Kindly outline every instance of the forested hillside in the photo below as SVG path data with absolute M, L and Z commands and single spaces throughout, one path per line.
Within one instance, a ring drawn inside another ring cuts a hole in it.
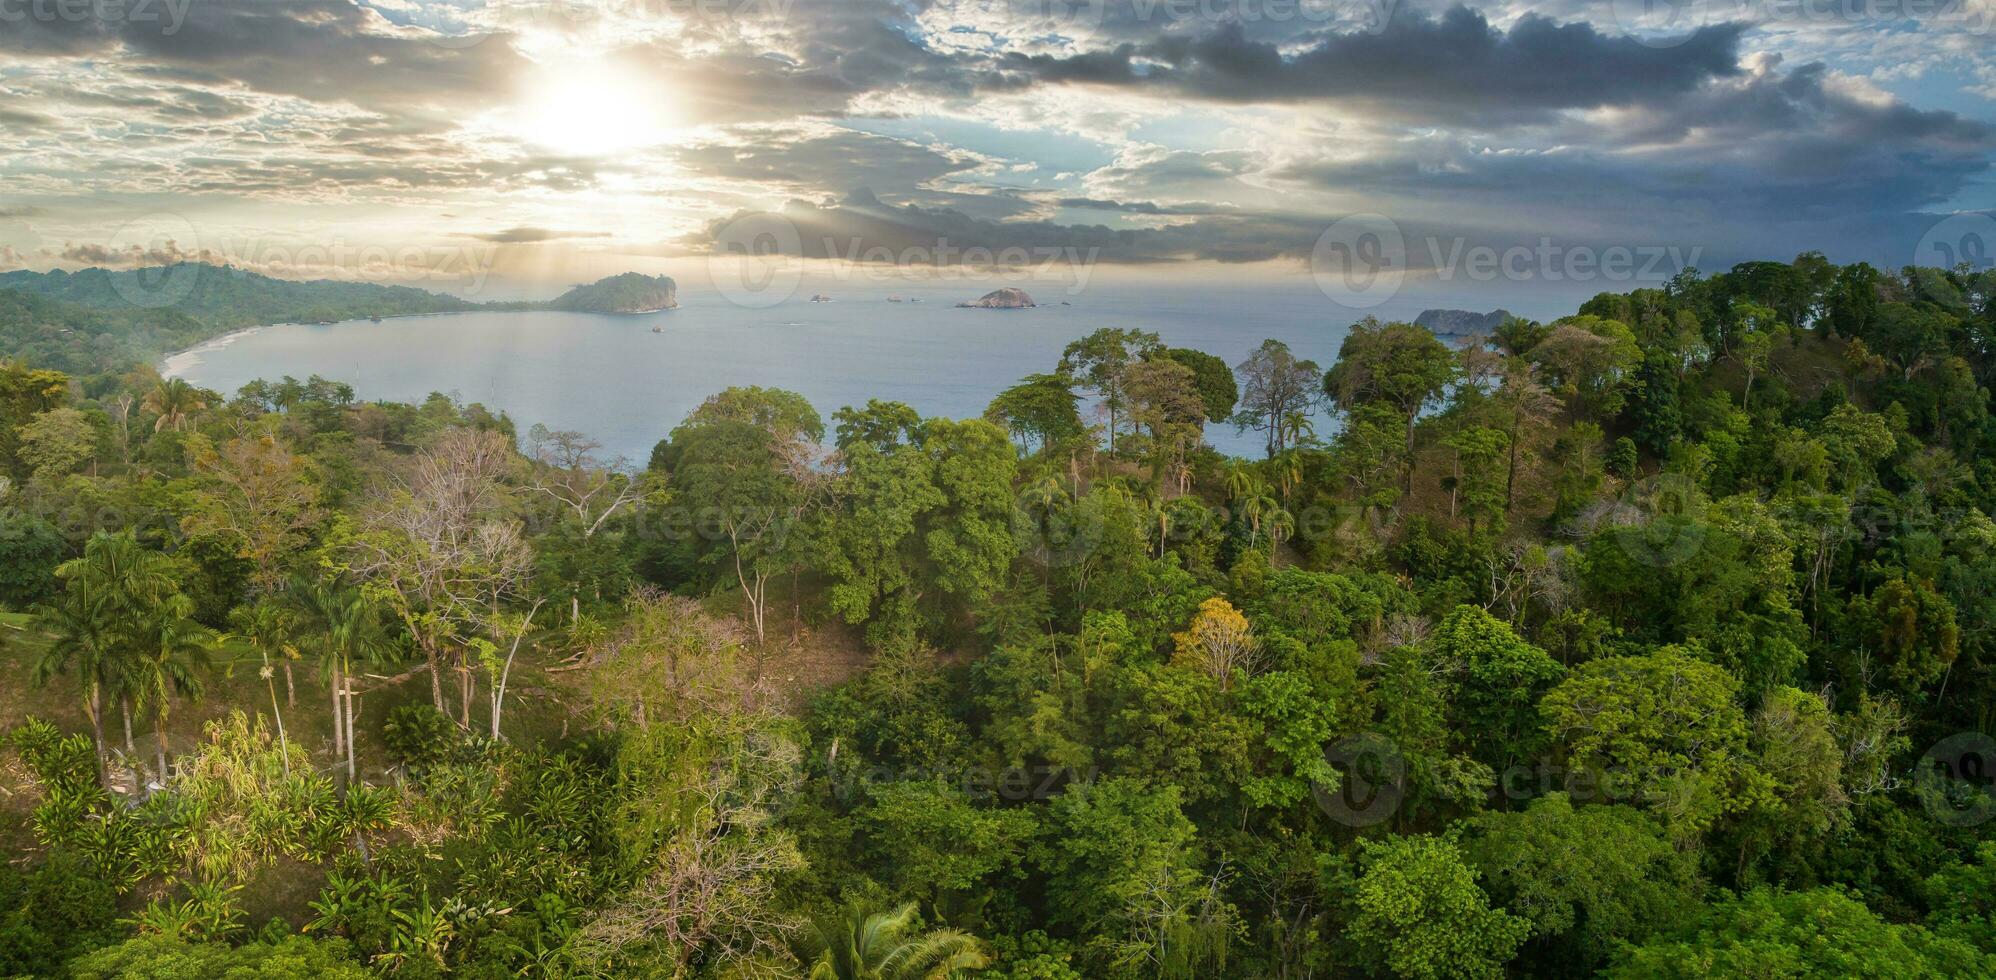
M 282 322 L 314 322 L 469 310 L 489 307 L 520 308 L 531 304 L 477 304 L 448 295 L 409 287 L 333 280 L 287 281 L 231 267 L 199 263 L 184 263 L 168 266 L 114 270 L 100 268 L 40 273 L 23 270 L 0 273 L 0 323 L 10 355 L 69 371 L 118 370 L 233 329 Z M 85 335 L 89 343 L 77 343 L 71 333 Z
M 1836 266 L 1812 254 L 1595 299 L 1552 323 L 1515 320 L 1456 347 L 1409 323 L 1358 323 L 1333 364 L 1311 364 L 1272 340 L 1236 366 L 1141 331 L 1099 330 L 994 399 L 983 419 L 927 418 L 895 401 L 820 411 L 781 389 L 734 388 L 671 420 L 644 470 L 609 469 L 592 441 L 433 396 L 422 405 L 360 403 L 346 385 L 289 379 L 214 393 L 70 353 L 54 336 L 166 338 L 194 318 L 124 320 L 0 292 L 14 358 L 0 368 L 0 726 L 0 976 L 1077 978 L 1996 976 L 1996 491 L 1996 280 L 1959 271 Z M 1226 459 L 1203 443 L 1209 423 L 1258 432 L 1267 458 Z

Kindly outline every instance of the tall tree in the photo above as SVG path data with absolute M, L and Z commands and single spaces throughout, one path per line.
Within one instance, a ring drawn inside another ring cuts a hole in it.
M 56 676 L 74 672 L 80 679 L 85 710 L 92 724 L 100 782 L 109 783 L 103 732 L 104 701 L 107 695 L 127 696 L 132 690 L 129 683 L 138 660 L 161 639 L 162 610 L 181 597 L 177 579 L 184 571 L 164 554 L 139 544 L 131 531 L 115 534 L 100 532 L 87 542 L 82 556 L 59 565 L 56 574 L 64 590 L 48 604 L 36 608 L 37 619 L 53 639 L 36 662 L 33 674 L 36 683 L 43 686 Z
M 788 392 L 759 389 L 729 389 L 696 409 L 672 434 L 672 488 L 701 511 L 702 523 L 718 531 L 718 540 L 710 541 L 705 560 L 725 564 L 742 595 L 759 645 L 766 641 L 767 587 L 772 576 L 794 561 L 793 533 L 821 483 L 814 464 L 824 428 L 816 412 L 800 397 Z
M 1382 323 L 1371 317 L 1355 325 L 1341 346 L 1338 361 L 1324 376 L 1322 388 L 1339 410 L 1350 413 L 1369 405 L 1388 405 L 1405 424 L 1406 486 L 1412 487 L 1415 424 L 1425 407 L 1444 392 L 1456 376 L 1457 361 L 1447 347 L 1427 329 L 1405 323 Z
M 1290 446 L 1299 434 L 1300 425 L 1313 409 L 1319 396 L 1318 384 L 1320 368 L 1314 361 L 1297 359 L 1283 342 L 1271 339 L 1265 341 L 1236 368 L 1241 382 L 1240 409 L 1233 419 L 1238 431 L 1253 429 L 1264 432 L 1266 455 L 1271 458 Z
M 1061 373 L 1075 379 L 1097 395 L 1108 415 L 1109 450 L 1116 451 L 1121 419 L 1126 403 L 1125 381 L 1129 370 L 1146 356 L 1160 349 L 1159 337 L 1154 333 L 1131 329 L 1102 328 L 1086 337 L 1070 343 L 1064 350 L 1059 367 Z

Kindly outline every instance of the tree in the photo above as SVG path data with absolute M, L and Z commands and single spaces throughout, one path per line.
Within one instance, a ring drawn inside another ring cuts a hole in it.
M 202 448 L 193 455 L 194 468 L 204 477 L 189 514 L 182 520 L 182 529 L 191 535 L 216 534 L 234 543 L 237 556 L 253 563 L 252 581 L 260 592 L 273 592 L 284 582 L 284 562 L 305 549 L 309 531 L 323 520 L 315 474 L 309 461 L 295 455 L 268 433 L 256 437 L 231 439 L 217 449 Z
M 1853 896 L 1832 888 L 1786 891 L 1763 887 L 1713 905 L 1688 924 L 1629 950 L 1604 975 L 1622 980 L 1655 978 L 1855 976 L 1878 977 L 1988 976 L 1996 969 L 1996 959 L 1956 940 L 1936 937 L 1918 925 L 1896 925 L 1881 920 Z
M 1424 408 L 1456 379 L 1457 362 L 1450 350 L 1428 330 L 1408 323 L 1381 323 L 1370 317 L 1354 326 L 1342 345 L 1337 362 L 1324 376 L 1323 389 L 1337 408 L 1349 414 L 1369 405 L 1389 406 L 1404 424 L 1408 488 L 1412 486 L 1413 454 L 1416 421 Z
M 301 583 L 293 590 L 301 608 L 303 623 L 299 634 L 302 644 L 318 657 L 330 694 L 336 756 L 344 755 L 348 783 L 357 782 L 354 681 L 354 663 L 369 664 L 383 660 L 390 647 L 387 639 L 381 632 L 377 607 L 366 590 L 346 585 L 335 579 L 320 578 Z
M 453 665 L 460 676 L 460 724 L 469 727 L 474 679 L 464 652 L 471 638 L 480 634 L 492 615 L 521 590 L 531 570 L 533 553 L 504 509 L 511 495 L 501 480 L 515 463 L 510 439 L 495 431 L 451 427 L 417 458 L 413 474 L 362 512 L 357 527 L 343 527 L 328 549 L 337 559 L 331 572 L 349 574 L 369 598 L 387 605 L 409 631 L 430 672 L 434 707 L 444 711 L 441 672 Z
M 267 682 L 282 754 L 288 767 L 289 757 L 288 738 L 275 688 L 275 669 L 272 664 L 273 653 L 284 665 L 287 681 L 287 693 L 292 693 L 289 662 L 296 653 L 292 645 L 297 625 L 290 609 L 272 600 L 264 599 L 245 606 L 236 607 L 230 611 L 230 623 L 234 633 L 256 649 L 262 662 L 258 675 Z
M 1223 691 L 1229 689 L 1236 678 L 1251 675 L 1260 664 L 1260 644 L 1246 618 L 1224 599 L 1215 597 L 1203 601 L 1187 631 L 1172 635 L 1176 649 L 1173 661 L 1193 667 L 1211 676 Z
M 156 415 L 154 426 L 155 431 L 181 431 L 191 414 L 207 409 L 210 394 L 179 378 L 161 378 L 147 391 L 141 403 L 141 408 Z
M 177 564 L 159 552 L 140 545 L 131 531 L 118 534 L 99 533 L 89 540 L 82 556 L 59 566 L 56 572 L 64 590 L 49 603 L 36 608 L 37 620 L 52 639 L 34 666 L 34 683 L 45 686 L 54 676 L 73 672 L 79 677 L 86 714 L 92 724 L 100 780 L 109 788 L 103 732 L 104 699 L 108 693 L 125 699 L 132 691 L 127 682 L 140 659 L 163 638 L 159 631 L 166 608 L 180 598 Z
M 205 689 L 196 670 L 206 666 L 206 655 L 213 639 L 212 633 L 192 620 L 193 602 L 184 595 L 173 594 L 153 608 L 143 627 L 143 639 L 123 672 L 122 683 L 140 707 L 151 707 L 155 725 L 157 776 L 163 785 L 168 777 L 167 748 L 167 726 L 176 697 L 198 698 Z
M 721 546 L 708 552 L 708 561 L 726 561 L 743 596 L 758 645 L 766 641 L 767 586 L 771 577 L 791 562 L 790 538 L 818 487 L 818 475 L 812 465 L 824 426 L 813 408 L 792 392 L 731 388 L 695 409 L 671 435 L 674 454 L 671 483 L 676 493 L 700 509 L 700 525 L 717 531 Z
M 914 902 L 887 912 L 869 912 L 861 907 L 849 908 L 839 915 L 818 918 L 799 959 L 810 965 L 806 980 L 944 980 L 961 970 L 980 970 L 991 962 L 980 940 L 955 928 L 915 933 L 919 923 Z
M 1239 396 L 1239 390 L 1234 373 L 1221 358 L 1196 350 L 1184 348 L 1165 348 L 1155 355 L 1179 363 L 1192 370 L 1204 409 L 1205 419 L 1216 423 L 1232 418 Z
M 0 511 L 0 602 L 11 608 L 20 608 L 42 600 L 52 592 L 56 584 L 54 571 L 70 548 L 56 527 L 43 518 L 9 508 Z
M 1020 440 L 1023 448 L 1030 450 L 1035 439 L 1042 453 L 1083 433 L 1071 380 L 1059 374 L 1033 374 L 997 395 L 986 410 L 985 418 L 1004 427 Z
M 1589 775 L 1597 792 L 1611 800 L 1624 798 L 1659 809 L 1675 829 L 1702 830 L 1720 815 L 1741 806 L 1748 725 L 1736 699 L 1740 683 L 1722 668 L 1698 659 L 1681 647 L 1665 647 L 1649 655 L 1600 658 L 1581 665 L 1543 697 L 1541 707 L 1548 733 L 1572 765 Z
M 60 407 L 39 414 L 19 429 L 19 459 L 28 466 L 33 476 L 38 480 L 51 481 L 74 472 L 84 463 L 94 459 L 97 437 L 96 430 L 84 413 L 74 408 Z
M 1158 358 L 1141 362 L 1128 371 L 1125 383 L 1131 422 L 1149 432 L 1155 473 L 1172 475 L 1181 493 L 1190 487 L 1190 452 L 1201 442 L 1205 410 L 1193 371 L 1176 361 Z
M 1494 902 L 1531 924 L 1533 949 L 1543 950 L 1540 966 L 1556 965 L 1576 974 L 1597 970 L 1623 942 L 1635 942 L 1672 927 L 1695 911 L 1702 896 L 1695 855 L 1678 849 L 1652 817 L 1628 807 L 1594 805 L 1575 807 L 1564 793 L 1555 792 L 1535 800 L 1523 811 L 1484 814 L 1471 821 L 1472 835 L 1463 848 L 1468 862 L 1477 868 Z
M 1351 898 L 1349 936 L 1359 949 L 1396 976 L 1418 978 L 1498 978 L 1530 933 L 1530 923 L 1491 906 L 1477 884 L 1477 871 L 1465 861 L 1457 844 L 1448 838 L 1409 836 L 1363 842 L 1362 869 Z
M 1429 654 L 1455 682 L 1454 729 L 1473 734 L 1475 758 L 1499 770 L 1533 756 L 1541 743 L 1537 700 L 1564 676 L 1564 669 L 1543 650 L 1523 640 L 1509 626 L 1478 607 L 1462 605 L 1450 612 L 1428 637 Z
M 1002 873 L 1017 877 L 1020 857 L 1038 828 L 1035 811 L 1028 808 L 976 806 L 969 795 L 944 780 L 907 780 L 870 787 L 868 805 L 861 812 L 868 830 L 869 849 L 881 867 L 892 869 L 891 883 L 902 893 L 924 898 L 935 908 L 975 909 L 991 897 L 990 879 Z
M 1222 960 L 1233 931 L 1233 910 L 1215 898 L 1192 861 L 1193 826 L 1180 810 L 1180 790 L 1175 786 L 1154 787 L 1140 778 L 1113 777 L 1070 787 L 1047 806 L 1047 834 L 1032 848 L 1032 859 L 1050 878 L 1048 905 L 1052 921 L 1100 936 L 1101 956 L 1135 976 L 1188 976 L 1205 964 Z
M 1623 404 L 1622 387 L 1642 357 L 1642 351 L 1627 325 L 1587 314 L 1558 320 L 1551 332 L 1526 355 L 1545 372 L 1553 388 L 1577 408 L 1609 418 L 1620 411 Z
M 1075 379 L 1095 393 L 1108 413 L 1109 451 L 1115 453 L 1120 429 L 1119 420 L 1126 404 L 1125 382 L 1128 371 L 1146 356 L 1161 349 L 1156 333 L 1130 329 L 1102 328 L 1086 337 L 1070 343 L 1063 352 L 1059 367 L 1061 374 Z
M 1236 368 L 1241 380 L 1240 411 L 1233 417 L 1238 431 L 1253 429 L 1265 432 L 1266 455 L 1271 458 L 1290 446 L 1299 434 L 1299 427 L 1316 405 L 1319 368 L 1314 361 L 1296 359 L 1285 343 L 1271 339 L 1265 341 Z

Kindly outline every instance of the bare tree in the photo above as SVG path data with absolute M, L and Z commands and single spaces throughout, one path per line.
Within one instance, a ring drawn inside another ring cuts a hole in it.
M 419 456 L 412 473 L 363 512 L 358 530 L 344 544 L 346 567 L 370 594 L 386 604 L 409 630 L 430 671 L 434 706 L 444 711 L 441 674 L 447 665 L 458 671 L 461 685 L 460 722 L 468 727 L 475 680 L 465 653 L 469 642 L 492 623 L 506 601 L 516 596 L 531 571 L 532 553 L 516 523 L 503 516 L 509 490 L 502 481 L 516 463 L 511 444 L 500 434 L 459 428 L 446 431 L 431 448 Z

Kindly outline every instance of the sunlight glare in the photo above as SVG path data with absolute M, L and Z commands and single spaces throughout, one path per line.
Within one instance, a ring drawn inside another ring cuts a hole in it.
M 571 62 L 544 67 L 527 85 L 509 126 L 517 137 L 550 151 L 578 156 L 601 156 L 655 145 L 668 137 L 670 120 L 652 82 L 636 74 L 600 65 Z

